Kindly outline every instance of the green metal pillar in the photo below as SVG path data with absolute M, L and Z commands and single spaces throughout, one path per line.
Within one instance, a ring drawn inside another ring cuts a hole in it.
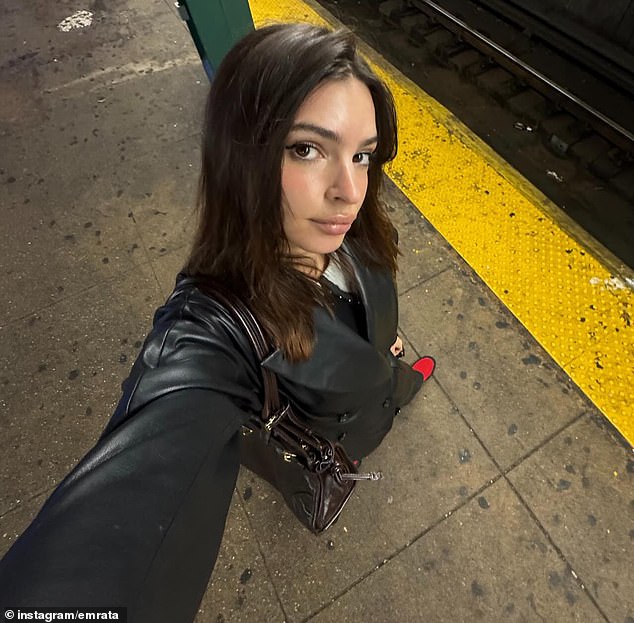
M 211 79 L 215 70 L 226 53 L 236 42 L 254 28 L 248 0 L 179 0 L 176 4 L 182 17 L 186 22 L 204 66 L 207 75 Z

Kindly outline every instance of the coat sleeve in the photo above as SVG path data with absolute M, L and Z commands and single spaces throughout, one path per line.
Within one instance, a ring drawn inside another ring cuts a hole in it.
M 195 388 L 176 391 L 156 399 L 102 438 L 55 490 L 37 516 L 0 563 L 0 600 L 5 607 L 66 606 L 125 606 L 128 610 L 128 621 L 136 623 L 193 621 L 216 559 L 239 467 L 238 430 L 245 417 L 230 399 L 218 392 Z

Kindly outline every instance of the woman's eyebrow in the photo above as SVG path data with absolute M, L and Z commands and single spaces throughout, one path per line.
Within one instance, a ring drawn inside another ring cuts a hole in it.
M 308 123 L 298 123 L 291 126 L 290 132 L 302 130 L 313 132 L 326 139 L 337 143 L 341 143 L 341 137 L 338 133 L 323 127 Z M 378 142 L 378 136 L 374 136 L 363 141 L 360 145 L 363 147 L 374 144 Z

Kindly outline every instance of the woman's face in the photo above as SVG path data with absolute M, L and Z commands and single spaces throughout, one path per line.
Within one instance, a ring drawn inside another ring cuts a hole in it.
M 338 249 L 361 208 L 367 190 L 369 161 L 377 145 L 377 135 L 374 104 L 369 90 L 361 81 L 353 77 L 326 82 L 315 89 L 300 106 L 286 142 L 282 166 L 282 203 L 284 232 L 290 244 L 292 255 L 308 257 L 314 261 L 321 272 L 324 264 L 324 256 Z

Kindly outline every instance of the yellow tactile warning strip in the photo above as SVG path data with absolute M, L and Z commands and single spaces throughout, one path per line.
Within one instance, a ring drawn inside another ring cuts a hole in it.
M 562 230 L 549 214 L 548 200 L 444 108 L 375 53 L 370 55 L 373 65 L 392 90 L 396 101 L 399 119 L 399 154 L 387 172 L 404 193 L 478 274 L 574 381 L 632 444 L 634 440 L 634 401 L 630 396 L 634 372 L 634 329 L 631 325 L 633 294 L 626 284 L 613 277 L 597 258 Z M 326 20 L 308 4 L 299 0 L 249 0 L 256 27 L 270 21 L 304 21 L 323 24 Z

